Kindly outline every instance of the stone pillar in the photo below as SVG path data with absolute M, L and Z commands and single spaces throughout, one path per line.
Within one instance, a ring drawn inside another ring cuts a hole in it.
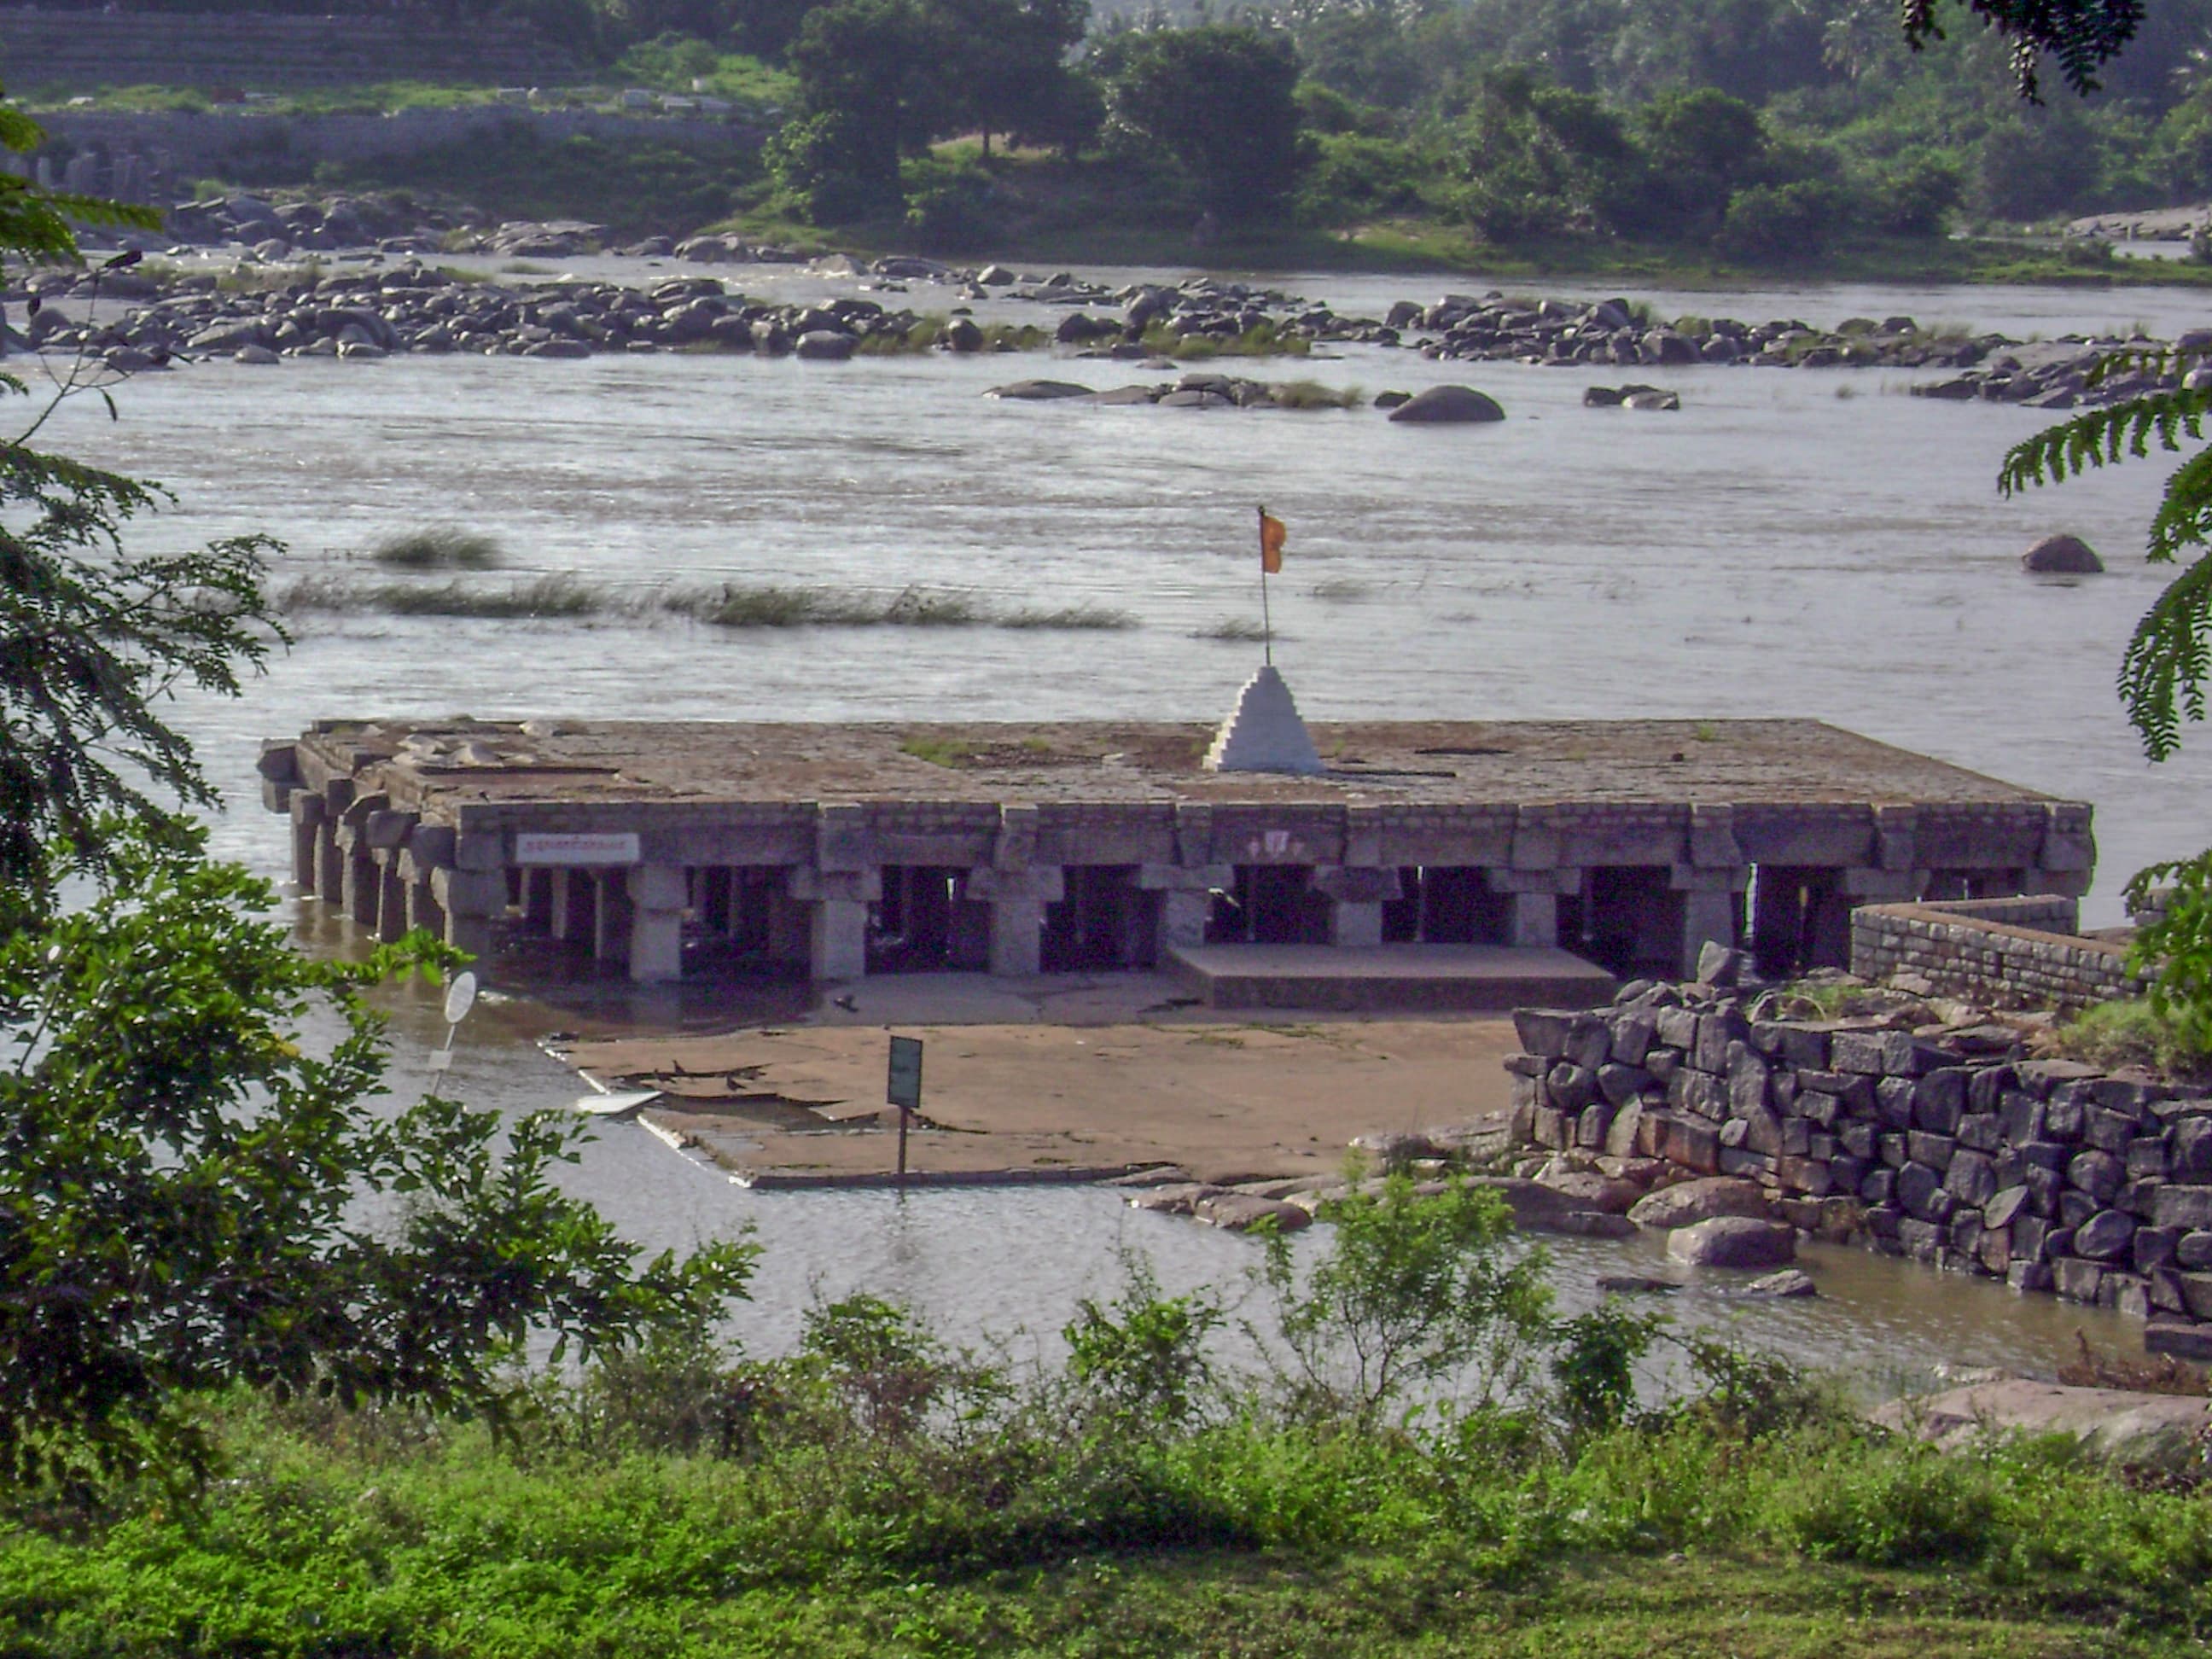
M 688 889 L 685 868 L 677 865 L 649 865 L 632 867 L 627 872 L 627 893 L 632 907 L 629 954 L 629 975 L 635 983 L 667 983 L 682 979 L 682 933 Z
M 399 855 L 395 852 L 388 852 L 376 860 L 378 896 L 374 909 L 374 922 L 380 939 L 388 944 L 401 938 L 408 927 L 408 884 L 401 873 Z
M 1057 866 L 1031 866 L 1019 868 L 979 867 L 969 871 L 963 889 L 966 898 L 988 905 L 989 915 L 988 972 L 996 977 L 1027 977 L 1039 974 L 1044 907 L 1062 901 L 1066 894 L 1064 869 Z
M 406 924 L 410 930 L 424 929 L 441 938 L 445 935 L 447 914 L 436 897 L 429 875 L 426 872 L 410 879 L 403 878 L 406 901 Z
M 321 796 L 302 790 L 294 790 L 287 805 L 292 829 L 292 863 L 294 884 L 307 896 L 319 895 L 318 852 L 320 832 L 327 813 Z M 335 900 L 337 894 L 326 896 Z
M 627 884 L 627 869 L 593 871 L 590 875 L 595 894 L 592 940 L 593 958 L 601 962 L 628 959 L 632 911 Z
M 787 871 L 788 896 L 807 907 L 806 957 L 808 977 L 816 981 L 855 980 L 865 977 L 867 906 L 882 896 L 881 868 L 823 871 L 800 866 Z
M 1683 922 L 1681 959 L 1683 977 L 1694 977 L 1704 946 L 1710 941 L 1731 948 L 1736 944 L 1737 896 L 1724 889 L 1686 891 L 1683 896 Z
M 521 884 L 520 906 L 524 925 L 532 931 L 556 937 L 556 871 L 543 867 L 525 867 L 520 871 Z
M 1673 867 L 1669 884 L 1682 896 L 1682 927 L 1680 951 L 1680 970 L 1685 978 L 1693 977 L 1703 947 L 1711 941 L 1733 949 L 1739 942 L 1740 895 L 1749 886 L 1750 867 L 1747 865 L 1700 866 L 1678 864 Z
M 1158 947 L 1164 951 L 1170 947 L 1195 948 L 1203 945 L 1210 918 L 1212 900 L 1210 891 L 1171 890 L 1160 892 L 1160 908 L 1157 935 Z
M 338 823 L 327 811 L 316 832 L 316 860 L 315 890 L 325 903 L 339 904 L 344 888 L 343 861 L 337 840 Z
M 810 962 L 811 912 L 804 903 L 791 897 L 782 883 L 772 884 L 764 891 L 768 908 L 767 951 L 772 961 L 796 971 L 805 971 Z
M 1577 867 L 1503 868 L 1492 866 L 1483 872 L 1489 890 L 1507 896 L 1506 940 L 1512 948 L 1559 948 L 1558 898 L 1561 893 L 1579 891 L 1583 872 Z
M 1558 894 L 1549 890 L 1519 890 L 1510 894 L 1507 927 L 1509 943 L 1515 948 L 1557 948 L 1559 945 Z
M 596 884 L 589 871 L 557 866 L 546 872 L 550 890 L 550 930 L 552 938 L 559 941 L 590 943 L 592 938 L 597 902 Z
M 1173 947 L 1195 948 L 1203 945 L 1214 890 L 1229 888 L 1235 882 L 1234 866 L 1223 864 L 1168 865 L 1139 865 L 1137 881 L 1139 890 L 1160 893 L 1158 944 L 1161 952 Z M 1178 838 L 1184 832 L 1187 814 L 1178 810 Z
M 444 939 L 448 945 L 479 958 L 489 954 L 493 941 L 493 918 L 506 912 L 508 887 L 507 870 L 467 871 L 441 866 L 427 872 L 432 896 L 444 912 Z
M 1377 946 L 1382 943 L 1383 903 L 1402 896 L 1402 880 L 1396 867 L 1345 867 L 1322 866 L 1314 868 L 1310 883 L 1330 903 L 1330 943 L 1344 948 Z
M 858 980 L 865 976 L 867 902 L 860 900 L 823 898 L 812 902 L 809 915 L 808 977 L 816 981 Z
M 342 901 L 347 915 L 359 925 L 373 928 L 378 925 L 381 899 L 382 878 L 374 851 L 349 828 L 342 828 L 341 886 L 335 896 Z

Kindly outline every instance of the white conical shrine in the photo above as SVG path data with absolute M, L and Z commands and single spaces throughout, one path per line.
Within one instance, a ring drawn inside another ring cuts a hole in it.
M 1271 665 L 1262 666 L 1242 689 L 1236 707 L 1219 728 L 1201 763 L 1206 770 L 1317 775 L 1326 771 L 1287 686 L 1277 670 Z

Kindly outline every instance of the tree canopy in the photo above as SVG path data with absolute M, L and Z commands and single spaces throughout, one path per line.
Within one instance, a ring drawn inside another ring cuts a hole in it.
M 381 977 L 457 966 L 457 954 L 416 935 L 358 965 L 308 960 L 270 920 L 274 892 L 239 869 L 208 861 L 189 810 L 216 799 L 185 739 L 163 720 L 162 702 L 182 687 L 228 694 L 280 641 L 263 588 L 264 539 L 245 538 L 182 556 L 135 557 L 123 544 L 124 523 L 161 501 L 156 489 L 32 448 L 41 416 L 0 449 L 0 1487 L 79 1487 L 149 1473 L 187 1484 L 203 1470 L 192 1396 L 233 1385 L 500 1413 L 509 1382 L 501 1370 L 533 1340 L 588 1349 L 702 1326 L 747 1282 L 750 1249 L 729 1243 L 647 1261 L 550 1178 L 576 1145 L 575 1127 L 544 1114 L 512 1121 L 433 1096 L 401 1108 L 384 1103 L 382 1026 L 362 997 Z M 0 261 L 76 258 L 70 219 L 142 223 L 143 212 L 64 197 L 0 173 Z M 57 379 L 49 401 L 106 389 L 82 363 Z M 36 129 L 0 106 L 0 141 L 27 149 Z

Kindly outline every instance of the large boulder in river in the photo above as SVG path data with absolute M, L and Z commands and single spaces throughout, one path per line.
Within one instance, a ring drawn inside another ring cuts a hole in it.
M 1393 422 L 1482 422 L 1504 421 L 1504 410 L 1494 399 L 1470 387 L 1458 385 L 1446 385 L 1428 388 L 1392 410 L 1388 417 Z
M 799 335 L 795 343 L 795 353 L 799 358 L 824 361 L 842 361 L 852 357 L 859 343 L 854 336 L 838 330 L 818 329 L 809 331 Z
M 2022 569 L 2034 574 L 2076 574 L 2103 573 L 2105 568 L 2100 557 L 2081 538 L 2069 535 L 2052 535 L 2038 541 L 2021 556 Z
M 1786 1266 L 1795 1259 L 1796 1231 L 1786 1224 L 1738 1216 L 1722 1216 L 1670 1232 L 1667 1243 L 1669 1258 L 1689 1266 L 1729 1268 L 1771 1269 Z
M 1668 1231 L 1723 1216 L 1747 1217 L 1764 1220 L 1771 1216 L 1771 1206 L 1763 1190 L 1750 1180 L 1725 1176 L 1710 1176 L 1686 1181 L 1651 1193 L 1628 1209 L 1629 1218 L 1642 1227 Z

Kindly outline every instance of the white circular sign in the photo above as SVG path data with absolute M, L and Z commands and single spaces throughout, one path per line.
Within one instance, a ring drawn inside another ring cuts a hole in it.
M 473 1005 L 477 993 L 477 979 L 473 972 L 465 970 L 455 976 L 447 988 L 443 1004 L 444 1018 L 450 1024 L 457 1024 L 467 1015 Z

